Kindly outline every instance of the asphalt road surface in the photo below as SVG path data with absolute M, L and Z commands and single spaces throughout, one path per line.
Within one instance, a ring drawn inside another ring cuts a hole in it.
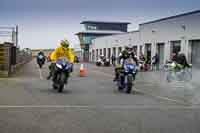
M 113 76 L 113 68 L 96 67 L 94 64 L 84 64 L 86 71 L 86 77 L 79 77 L 79 70 L 80 64 L 76 64 L 73 73 L 70 78 L 69 83 L 65 88 L 63 93 L 57 93 L 51 86 L 52 82 L 45 79 L 48 73 L 48 64 L 40 72 L 34 60 L 26 65 L 15 75 L 11 78 L 7 79 L 0 79 L 0 133 L 75 133 L 199 133 L 200 129 L 199 125 L 200 119 L 200 112 L 198 102 L 194 104 L 194 96 L 198 97 L 195 92 L 185 87 L 179 90 L 175 89 L 174 85 L 165 83 L 160 80 L 163 75 L 151 73 L 138 73 L 137 80 L 135 84 L 136 94 L 124 94 L 118 92 L 115 83 L 112 82 Z

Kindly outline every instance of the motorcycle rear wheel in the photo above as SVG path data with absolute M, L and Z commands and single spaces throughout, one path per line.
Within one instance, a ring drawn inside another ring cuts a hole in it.
M 59 88 L 57 86 L 54 82 L 52 86 L 53 86 L 53 90 L 54 88 L 55 90 Z
M 119 86 L 118 87 L 118 91 L 120 91 L 120 93 L 123 89 L 123 87 Z

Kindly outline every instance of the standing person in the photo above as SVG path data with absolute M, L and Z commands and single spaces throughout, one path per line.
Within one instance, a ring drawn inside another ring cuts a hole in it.
M 184 53 L 179 53 L 177 57 L 177 63 L 181 65 L 183 69 L 184 68 L 189 68 L 190 66 L 188 62 Z
M 144 66 L 145 58 L 143 54 L 144 53 L 140 53 L 139 60 L 140 70 L 144 70 Z
M 152 68 L 153 71 L 158 70 L 159 64 L 159 60 L 157 52 L 154 57 L 153 55 L 151 62 Z
M 112 63 L 112 65 L 115 66 L 116 58 L 114 54 L 113 53 L 111 57 Z
M 144 57 L 143 53 L 140 53 L 139 60 L 144 61 L 145 61 L 145 57 Z
M 151 57 L 149 56 L 145 56 L 144 66 L 144 70 L 147 71 L 151 69 Z
M 177 58 L 178 54 L 176 53 L 172 53 L 171 61 L 173 61 L 177 62 Z

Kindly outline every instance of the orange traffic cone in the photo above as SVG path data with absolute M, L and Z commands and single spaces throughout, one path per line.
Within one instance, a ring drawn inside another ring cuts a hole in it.
M 83 64 L 81 64 L 80 69 L 80 77 L 84 77 L 85 75 L 85 70 L 83 66 Z

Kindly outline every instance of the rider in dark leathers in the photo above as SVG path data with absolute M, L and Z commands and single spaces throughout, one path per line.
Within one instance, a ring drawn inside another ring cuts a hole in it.
M 182 65 L 183 68 L 189 68 L 190 66 L 187 61 L 186 57 L 184 53 L 179 53 L 177 57 L 176 62 L 177 63 L 181 65 Z
M 40 54 L 41 55 L 44 57 L 43 61 L 45 62 L 46 59 L 45 59 L 45 55 L 43 51 L 39 51 L 37 55 L 37 63 L 39 64 L 40 59 L 39 58 Z
M 117 81 L 118 78 L 120 73 L 120 69 L 121 71 L 123 69 L 122 65 L 123 67 L 123 61 L 131 57 L 135 62 L 138 67 L 138 61 L 136 56 L 133 50 L 133 46 L 131 45 L 125 46 L 125 49 L 121 52 L 119 56 L 120 64 L 120 65 L 115 68 L 115 74 L 114 81 Z

